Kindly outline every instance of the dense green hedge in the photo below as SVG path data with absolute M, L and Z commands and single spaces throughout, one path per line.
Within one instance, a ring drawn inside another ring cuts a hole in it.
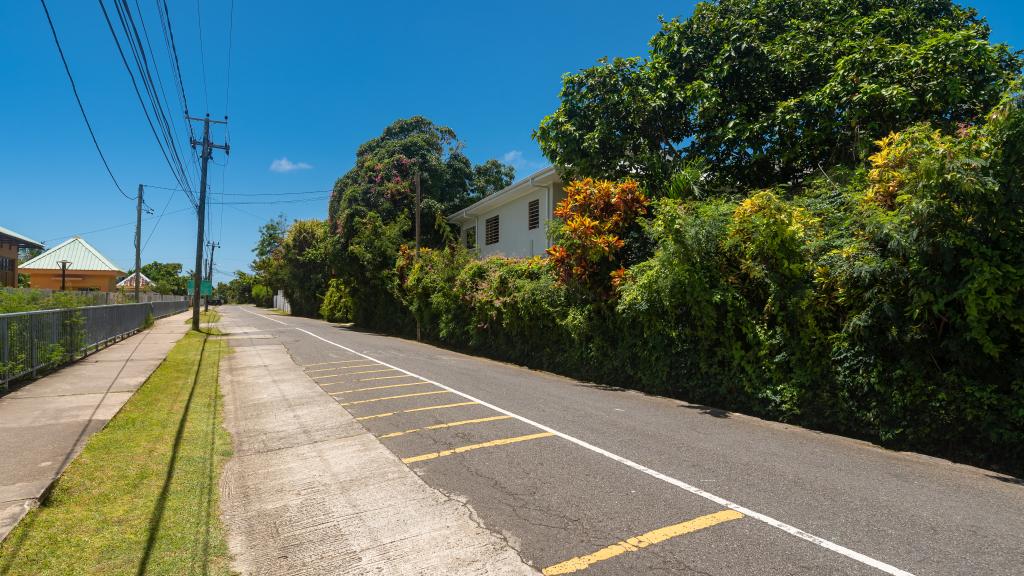
M 427 339 L 529 365 L 864 438 L 901 449 L 913 449 L 1018 472 L 1024 468 L 1024 153 L 1024 114 L 1012 104 L 996 110 L 989 123 L 951 138 L 920 125 L 882 141 L 869 169 L 838 171 L 821 177 L 795 196 L 783 190 L 763 190 L 742 199 L 659 200 L 646 231 L 657 247 L 651 258 L 632 267 L 614 299 L 590 301 L 558 283 L 548 261 L 472 258 L 457 248 L 422 252 L 418 261 L 400 257 L 396 270 L 396 298 L 420 324 Z

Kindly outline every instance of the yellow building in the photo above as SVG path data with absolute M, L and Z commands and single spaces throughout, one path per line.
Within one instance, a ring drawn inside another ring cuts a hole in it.
M 17 287 L 18 269 L 17 264 L 19 249 L 24 248 L 36 248 L 40 249 L 44 247 L 41 243 L 37 242 L 0 226 L 0 287 Z
M 122 271 L 83 239 L 74 237 L 22 264 L 19 268 L 20 272 L 29 276 L 31 288 L 60 290 L 62 286 L 62 275 L 65 284 L 64 290 L 93 290 L 107 292 L 115 292 L 118 278 L 124 275 Z M 66 271 L 62 271 L 62 262 L 66 267 Z

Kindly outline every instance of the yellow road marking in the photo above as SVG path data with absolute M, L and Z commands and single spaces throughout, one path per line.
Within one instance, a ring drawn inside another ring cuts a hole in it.
M 403 410 L 394 412 L 389 412 L 371 415 L 355 418 L 358 421 L 386 417 L 401 413 L 407 413 L 430 410 L 475 405 L 480 403 L 473 401 L 468 402 L 463 402 L 430 406 Z
M 357 381 L 368 381 L 375 380 L 390 379 L 408 377 L 415 377 L 408 374 L 401 374 L 403 375 L 391 376 L 376 377 L 357 379 Z
M 445 423 L 427 426 L 423 428 L 394 432 L 382 435 L 377 437 L 382 439 L 395 437 L 407 434 L 428 430 L 441 429 L 470 424 L 487 422 L 508 419 L 512 416 L 500 415 L 502 416 L 496 416 Z
M 331 365 L 348 363 L 355 362 L 365 362 L 368 360 L 364 358 L 359 359 L 347 360 L 327 362 L 321 363 L 312 364 L 303 366 L 303 368 L 309 368 L 313 367 Z
M 675 537 L 694 532 L 725 522 L 739 519 L 744 517 L 742 513 L 728 509 L 719 512 L 699 517 L 688 521 L 654 530 L 641 535 L 624 540 L 588 555 L 573 558 L 546 568 L 541 572 L 545 576 L 550 576 L 567 574 L 583 570 L 598 562 L 612 558 L 628 552 L 634 552 L 651 545 L 659 543 Z
M 423 381 L 418 382 L 387 385 L 362 388 L 329 393 L 329 395 L 333 396 L 345 394 L 354 392 L 358 392 L 392 388 L 403 387 L 426 384 L 430 384 L 429 382 Z
M 469 451 L 484 448 L 493 447 L 553 436 L 555 435 L 550 432 L 543 432 L 527 435 L 495 440 L 482 443 L 463 446 L 457 448 L 405 458 L 401 459 L 403 463 L 411 463 L 435 459 L 441 457 Z
M 341 376 L 355 375 L 360 374 L 375 373 L 391 371 L 396 371 L 396 369 L 389 368 L 390 369 L 373 370 L 365 371 L 361 371 L 342 373 L 337 375 Z
M 438 391 L 424 392 L 392 396 L 355 401 L 340 403 L 341 406 L 347 406 L 396 399 L 420 396 L 439 394 L 450 393 L 445 390 L 440 390 Z
M 322 372 L 328 372 L 351 368 L 369 367 L 374 366 L 379 366 L 380 364 L 375 363 L 373 364 L 349 365 L 334 367 L 336 368 L 326 368 L 314 370 L 306 370 L 307 374 L 311 373 Z

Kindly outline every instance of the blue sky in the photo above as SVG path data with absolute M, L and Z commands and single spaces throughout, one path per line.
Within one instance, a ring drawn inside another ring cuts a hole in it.
M 592 65 L 599 57 L 643 55 L 660 16 L 687 16 L 695 2 L 579 0 L 500 2 L 282 2 L 235 0 L 230 78 L 228 70 L 228 0 L 168 0 L 191 113 L 230 118 L 231 157 L 216 154 L 209 174 L 214 203 L 221 194 L 299 192 L 330 189 L 335 179 L 351 167 L 357 147 L 395 119 L 420 114 L 455 129 L 475 163 L 494 157 L 514 163 L 520 177 L 547 164 L 530 134 L 542 118 L 556 108 L 561 74 Z M 132 265 L 135 203 L 119 195 L 104 170 L 79 113 L 39 2 L 0 2 L 0 54 L 7 55 L 0 70 L 0 103 L 7 137 L 0 139 L 0 195 L 3 199 L 0 224 L 51 245 L 78 233 L 126 270 Z M 130 196 L 140 183 L 171 187 L 176 185 L 149 129 L 97 2 L 72 0 L 47 1 L 84 104 L 114 174 Z M 290 219 L 326 216 L 326 200 L 299 204 L 212 206 L 210 237 L 223 245 L 217 253 L 217 281 L 226 280 L 234 269 L 247 269 L 259 225 L 280 212 Z M 181 262 L 191 269 L 195 246 L 195 219 L 183 194 L 154 188 L 146 190 L 146 203 L 165 216 L 143 222 L 143 240 L 152 234 L 142 259 Z M 989 20 L 995 41 L 1024 48 L 1024 2 L 981 0 L 971 3 Z M 172 110 L 178 111 L 154 1 L 139 0 Z M 231 197 L 235 201 L 259 201 L 270 197 Z M 221 142 L 227 135 L 217 128 L 213 138 Z

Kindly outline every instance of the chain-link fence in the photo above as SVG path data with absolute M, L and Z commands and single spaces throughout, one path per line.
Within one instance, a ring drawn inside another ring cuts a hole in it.
M 82 357 L 90 352 L 133 333 L 145 327 L 148 319 L 156 319 L 187 310 L 188 302 L 184 300 L 97 306 L 0 314 L 0 392 L 5 391 L 10 381 L 29 375 L 35 376 L 39 370 L 55 367 Z

